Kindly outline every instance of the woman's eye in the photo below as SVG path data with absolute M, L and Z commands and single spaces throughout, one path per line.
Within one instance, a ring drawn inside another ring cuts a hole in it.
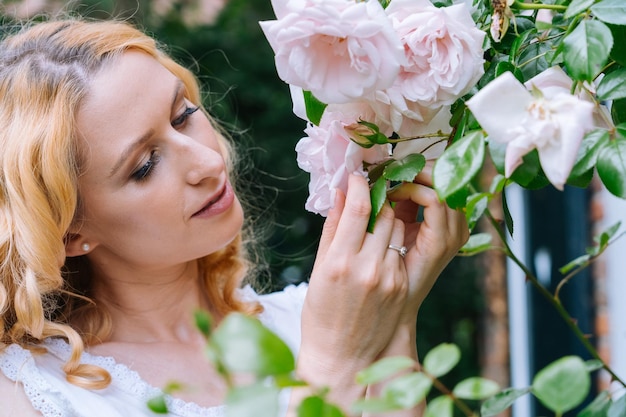
M 186 107 L 183 113 L 171 122 L 171 125 L 176 128 L 181 126 L 184 125 L 187 120 L 189 116 L 196 112 L 200 108 L 198 107 Z
M 152 173 L 155 167 L 160 160 L 160 156 L 156 150 L 150 152 L 150 156 L 143 166 L 142 166 L 131 175 L 132 179 L 138 182 L 146 180 Z

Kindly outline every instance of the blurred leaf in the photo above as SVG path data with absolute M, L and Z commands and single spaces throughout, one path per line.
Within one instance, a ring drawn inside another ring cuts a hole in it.
M 572 409 L 581 404 L 589 392 L 591 381 L 584 362 L 580 357 L 574 356 L 565 356 L 553 362 L 538 372 L 533 379 L 532 388 L 533 393 L 541 402 L 545 406 L 556 413 L 561 414 Z
M 601 391 L 596 397 L 590 404 L 577 414 L 577 417 L 607 417 L 608 410 L 611 404 L 611 399 L 609 393 L 606 391 Z
M 453 393 L 456 397 L 469 400 L 482 400 L 497 394 L 500 390 L 499 384 L 494 381 L 480 377 L 470 377 L 459 382 L 453 389 Z
M 499 414 L 508 408 L 519 398 L 531 391 L 530 387 L 522 389 L 508 388 L 488 399 L 481 405 L 481 417 L 490 417 Z
M 453 417 L 453 402 L 451 398 L 446 396 L 439 396 L 430 401 L 427 405 L 426 411 L 424 417 Z
M 500 174 L 496 174 L 493 178 L 489 190 L 490 193 L 495 194 L 502 192 L 506 184 L 507 180 L 504 176 Z
M 316 396 L 311 396 L 304 399 L 298 407 L 298 417 L 343 417 L 345 416 L 341 410 L 336 406 L 325 401 L 322 397 Z
M 566 274 L 578 267 L 583 265 L 591 259 L 591 255 L 587 254 L 586 255 L 582 255 L 576 258 L 569 262 L 565 265 L 558 269 L 561 274 Z
M 386 166 L 383 175 L 387 180 L 402 182 L 400 181 L 408 182 L 412 182 L 419 173 L 421 172 L 425 165 L 426 161 L 424 155 L 420 154 L 410 154 L 404 158 L 392 162 Z
M 477 233 L 470 236 L 468 241 L 459 251 L 465 255 L 475 255 L 483 252 L 492 248 L 491 244 L 492 238 L 491 234 L 485 233 Z
M 277 417 L 279 410 L 279 404 L 278 402 L 279 390 L 273 387 L 264 385 L 260 383 L 250 385 L 241 387 L 236 387 L 229 390 L 226 400 L 226 417 Z
M 626 97 L 626 68 L 620 68 L 606 75 L 601 81 L 597 89 L 597 95 L 599 100 L 612 100 Z
M 604 363 L 600 360 L 594 359 L 593 360 L 589 360 L 585 361 L 585 365 L 588 372 L 594 372 L 594 371 L 602 369 L 604 367 Z
M 199 331 L 207 338 L 210 336 L 212 328 L 212 319 L 209 313 L 205 311 L 201 310 L 196 310 L 194 313 L 195 324 Z
M 306 112 L 307 118 L 315 125 L 319 125 L 322 116 L 325 109 L 327 105 L 319 100 L 309 91 L 303 91 Z
M 420 372 L 416 372 L 403 375 L 392 380 L 385 386 L 382 393 L 382 397 L 404 409 L 409 409 L 414 407 L 425 399 L 432 386 L 432 380 L 424 374 Z
M 166 403 L 164 395 L 159 395 L 148 400 L 147 405 L 149 409 L 153 412 L 157 414 L 168 414 L 169 411 Z
M 455 344 L 447 343 L 442 343 L 429 351 L 425 357 L 423 363 L 424 370 L 429 374 L 437 378 L 446 374 L 457 365 L 461 357 L 460 349 Z
M 591 11 L 596 18 L 604 22 L 619 25 L 626 25 L 626 5 L 623 0 L 603 0 L 591 6 Z
M 308 384 L 301 380 L 293 378 L 290 374 L 284 374 L 282 375 L 275 375 L 274 380 L 277 387 L 281 388 L 296 387 L 307 386 Z
M 563 40 L 564 46 L 564 54 L 565 62 L 570 74 L 574 79 L 578 80 L 591 82 L 600 71 L 607 61 L 613 44 L 613 38 L 610 29 L 602 22 L 591 20 L 584 20 Z
M 475 131 L 465 136 L 450 146 L 438 159 L 435 164 L 433 172 L 433 177 L 434 187 L 441 200 L 444 200 L 467 185 L 481 168 L 484 158 L 484 146 L 483 135 L 481 131 Z
M 626 416 L 626 395 L 623 395 L 611 404 L 608 410 L 608 417 L 622 417 Z
M 577 176 L 570 174 L 566 182 L 569 185 L 581 188 L 587 188 L 593 179 L 594 173 L 594 169 L 589 169 L 589 170 Z
M 565 13 L 565 18 L 569 19 L 569 18 L 573 17 L 586 10 L 594 4 L 595 0 L 572 0 Z
M 394 357 L 387 357 L 379 360 L 374 363 L 373 364 L 357 373 L 356 378 L 356 382 L 361 385 L 367 385 L 379 382 L 394 375 L 401 371 L 412 369 L 415 365 L 415 361 L 410 358 L 403 356 L 398 356 Z
M 376 219 L 382 208 L 386 200 L 387 182 L 385 178 L 381 175 L 375 182 L 370 191 L 371 206 L 371 210 L 370 217 L 367 230 L 369 233 L 373 233 L 375 227 Z
M 275 334 L 263 326 L 259 320 L 240 313 L 232 313 L 227 316 L 213 333 L 211 344 L 215 349 L 226 369 L 231 372 L 248 372 L 259 376 L 287 374 L 295 369 L 295 363 L 293 355 L 289 347 Z
M 604 144 L 603 148 L 599 153 L 596 167 L 600 178 L 609 192 L 621 198 L 626 198 L 626 138 L 618 135 L 615 139 Z
M 354 402 L 351 407 L 351 412 L 360 414 L 365 413 L 378 414 L 391 411 L 400 410 L 399 406 L 392 401 L 384 398 L 363 398 Z

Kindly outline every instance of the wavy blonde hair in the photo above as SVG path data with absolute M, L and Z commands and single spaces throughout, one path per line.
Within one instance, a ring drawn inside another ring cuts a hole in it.
M 64 367 L 68 381 L 87 388 L 104 388 L 110 383 L 110 376 L 104 369 L 79 363 L 84 346 L 105 341 L 110 337 L 112 324 L 108 314 L 92 295 L 89 263 L 85 257 L 65 258 L 65 244 L 70 226 L 76 221 L 79 199 L 77 183 L 81 167 L 76 138 L 75 115 L 82 99 L 88 91 L 91 78 L 108 62 L 128 50 L 140 50 L 152 56 L 184 83 L 187 99 L 199 106 L 201 101 L 198 82 L 192 73 L 175 62 L 151 38 L 127 23 L 115 21 L 87 21 L 72 19 L 35 24 L 5 39 L 0 45 L 0 318 L 0 343 L 6 345 L 14 343 L 36 350 L 47 337 L 62 337 L 68 340 L 72 353 Z M 241 302 L 236 295 L 249 266 L 240 234 L 231 244 L 199 261 L 204 291 L 214 314 L 221 316 L 233 311 L 255 314 L 261 306 Z M 222 145 L 232 153 L 227 142 L 222 137 Z

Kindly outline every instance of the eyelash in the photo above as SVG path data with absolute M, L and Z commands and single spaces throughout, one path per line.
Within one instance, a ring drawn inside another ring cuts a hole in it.
M 132 174 L 132 179 L 138 182 L 145 181 L 152 173 L 157 164 L 160 162 L 160 156 L 157 150 L 152 150 L 149 158 L 147 162 L 140 168 Z
M 152 150 L 150 154 L 148 161 L 140 168 L 131 175 L 132 179 L 138 182 L 145 181 L 152 174 L 153 170 L 160 161 L 160 156 L 156 150 Z M 171 122 L 172 126 L 176 128 L 183 126 L 187 122 L 187 118 L 197 111 L 200 107 L 186 107 L 182 114 L 175 119 Z
M 187 121 L 188 117 L 192 115 L 194 113 L 199 110 L 199 107 L 186 107 L 183 113 L 171 122 L 171 125 L 176 128 L 181 126 L 185 124 Z

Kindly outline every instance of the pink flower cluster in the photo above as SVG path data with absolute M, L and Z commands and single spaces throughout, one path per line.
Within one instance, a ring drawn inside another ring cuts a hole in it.
M 325 215 L 332 204 L 336 187 L 345 190 L 348 175 L 356 172 L 365 176 L 364 163 L 377 163 L 389 157 L 392 150 L 390 144 L 378 144 L 366 149 L 353 142 L 349 132 L 361 120 L 377 124 L 381 133 L 405 138 L 440 132 L 442 136 L 449 132 L 450 104 L 469 91 L 483 74 L 483 41 L 485 34 L 476 27 L 466 6 L 462 4 L 438 8 L 428 0 L 392 0 L 386 9 L 376 0 L 271 0 L 277 20 L 261 22 L 261 26 L 274 52 L 278 76 L 291 87 L 295 113 L 306 120 L 301 90 L 310 91 L 317 99 L 328 105 L 318 126 L 310 122 L 297 146 L 299 167 L 311 174 L 310 195 L 306 205 L 308 210 Z M 402 142 L 393 148 L 394 158 L 429 149 L 428 157 L 437 157 L 444 147 L 434 145 L 441 137 Z

